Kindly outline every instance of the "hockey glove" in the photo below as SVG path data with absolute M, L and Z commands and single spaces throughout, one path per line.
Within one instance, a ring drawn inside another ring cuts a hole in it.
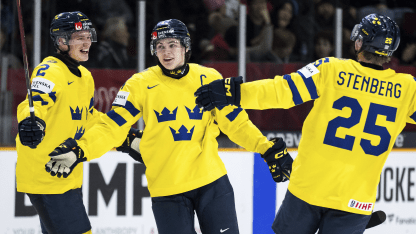
M 233 77 L 224 79 L 216 80 L 206 85 L 201 86 L 194 94 L 197 98 L 196 99 L 196 104 L 205 111 L 209 111 L 215 108 L 222 107 L 231 104 L 231 105 L 240 106 L 240 95 L 241 97 L 240 89 L 240 85 L 243 81 L 241 76 L 237 77 Z
M 46 126 L 45 122 L 41 119 L 35 116 L 35 122 L 32 122 L 32 121 L 31 117 L 28 117 L 20 122 L 18 125 L 19 138 L 22 145 L 27 146 L 33 149 L 37 148 L 38 143 L 39 145 L 43 139 L 45 135 L 45 130 Z
M 83 162 L 87 160 L 82 149 L 80 148 L 75 140 L 71 138 L 69 138 L 59 146 L 51 153 L 49 155 L 51 159 L 45 166 L 46 171 L 50 173 L 52 177 L 56 175 L 60 178 L 63 175 L 64 178 L 66 178 L 71 174 L 73 170 L 77 165 L 78 163 Z
M 268 165 L 274 181 L 277 182 L 284 182 L 290 179 L 290 175 L 291 173 L 293 160 L 287 151 L 286 145 L 282 138 L 274 138 L 270 140 L 275 144 L 265 152 L 262 156 Z
M 128 153 L 133 159 L 143 164 L 144 164 L 142 157 L 140 153 L 139 145 L 144 131 L 131 128 L 128 134 L 126 139 L 121 146 L 117 147 L 116 150 L 124 153 Z

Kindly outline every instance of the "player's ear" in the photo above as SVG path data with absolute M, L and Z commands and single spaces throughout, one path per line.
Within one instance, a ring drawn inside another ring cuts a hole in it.
M 360 38 L 359 40 L 356 40 L 355 43 L 355 50 L 358 51 L 360 50 L 363 44 L 363 42 Z
M 66 51 L 68 49 L 67 46 L 66 39 L 61 37 L 59 37 L 58 40 L 58 44 L 59 48 L 62 48 L 60 49 Z

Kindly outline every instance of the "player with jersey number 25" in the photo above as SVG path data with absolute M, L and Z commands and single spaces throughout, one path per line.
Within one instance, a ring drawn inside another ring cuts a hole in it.
M 230 78 L 228 82 L 216 81 L 201 87 L 196 93 L 198 106 L 208 111 L 212 108 L 231 104 L 248 109 L 289 108 L 314 99 L 314 105 L 303 125 L 302 136 L 297 157 L 294 161 L 287 193 L 272 226 L 275 233 L 282 234 L 313 234 L 319 229 L 320 234 L 353 234 L 363 233 L 372 213 L 376 198 L 377 187 L 382 169 L 398 135 L 407 123 L 416 124 L 416 79 L 410 75 L 398 73 L 390 69 L 383 70 L 382 64 L 387 63 L 400 42 L 400 34 L 398 25 L 386 15 L 370 14 L 362 19 L 352 30 L 351 39 L 355 44 L 357 61 L 334 58 L 323 58 L 302 68 L 296 72 L 271 79 L 244 83 L 238 78 Z

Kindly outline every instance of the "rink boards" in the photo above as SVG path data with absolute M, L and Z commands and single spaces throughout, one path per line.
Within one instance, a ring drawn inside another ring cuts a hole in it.
M 156 234 L 157 231 L 151 208 L 151 202 L 147 188 L 147 182 L 144 174 L 145 168 L 120 152 L 111 151 L 102 157 L 84 165 L 84 181 L 83 190 L 84 202 L 92 224 L 94 234 Z M 241 150 L 234 151 L 221 151 L 220 155 L 227 169 L 230 180 L 234 188 L 238 220 L 241 234 L 272 234 L 271 226 L 276 212 L 282 201 L 287 188 L 287 183 L 276 185 L 271 178 L 267 166 L 259 155 Z M 386 233 L 416 233 L 416 170 L 416 151 L 395 150 L 390 155 L 382 172 L 375 209 L 385 211 L 388 219 L 381 226 L 370 229 L 364 233 L 382 234 Z M 0 196 L 0 234 L 25 233 L 38 234 L 40 230 L 39 220 L 26 195 L 16 192 L 15 185 L 15 166 L 17 155 L 13 148 L 9 150 L 0 150 L 1 165 L 0 176 L 1 191 Z M 289 153 L 295 158 L 297 152 L 293 149 Z M 196 221 L 196 233 L 201 233 Z

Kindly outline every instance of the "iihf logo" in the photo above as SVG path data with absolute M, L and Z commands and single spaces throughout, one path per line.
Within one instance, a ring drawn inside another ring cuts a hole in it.
M 354 206 L 356 202 L 353 200 L 351 200 L 349 207 L 354 207 Z
M 72 120 L 81 120 L 82 116 L 83 107 L 82 109 L 81 107 L 81 111 L 77 105 L 77 109 L 76 107 L 75 112 L 72 108 L 71 106 L 70 109 L 72 117 Z
M 170 111 L 166 107 L 162 110 L 161 115 L 155 109 L 154 111 L 156 115 L 157 119 L 159 123 L 167 121 L 171 121 L 176 120 L 176 116 L 178 107 L 175 108 L 172 112 L 172 114 L 170 114 Z
M 194 125 L 188 134 L 188 130 L 183 124 L 178 131 L 180 133 L 176 133 L 176 130 L 170 127 L 169 127 L 172 133 L 175 142 L 176 141 L 189 141 L 193 138 L 192 137 L 194 130 L 195 126 Z
M 192 110 L 185 106 L 186 109 L 188 113 L 190 119 L 201 120 L 203 115 L 203 111 L 199 109 L 197 105 L 192 109 L 194 110 Z

